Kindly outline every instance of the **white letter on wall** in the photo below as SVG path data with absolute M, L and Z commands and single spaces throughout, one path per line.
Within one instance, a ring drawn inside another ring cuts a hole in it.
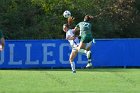
M 64 57 L 67 57 L 65 56 L 67 55 L 63 56 L 65 55 L 63 53 L 68 51 L 64 50 L 65 45 L 66 46 L 69 47 L 70 45 L 66 43 L 65 43 L 60 45 L 60 50 L 59 48 L 60 52 L 59 51 L 60 55 L 59 53 L 60 57 L 60 62 L 63 64 L 69 64 L 69 59 L 68 61 L 64 61 Z M 68 55 L 69 55 L 69 54 L 68 53 Z
M 78 54 L 78 59 L 77 64 L 83 64 L 87 63 L 87 61 L 83 61 L 82 58 L 82 56 L 87 56 L 83 54 L 78 53 L 80 54 Z
M 39 64 L 39 60 L 33 61 L 30 60 L 31 56 L 31 46 L 33 45 L 29 44 L 25 44 L 27 51 L 26 57 L 27 55 L 26 59 L 27 57 L 25 64 L 29 64 L 30 65 L 35 64 Z
M 15 44 L 9 44 L 10 50 L 10 62 L 7 64 L 12 65 L 17 65 L 22 64 L 22 60 L 18 61 L 19 62 L 14 61 L 14 48 Z
M 42 44 L 43 48 L 43 60 L 42 64 L 55 64 L 55 60 L 49 61 L 48 60 L 48 56 L 46 55 L 53 56 L 53 52 L 48 52 L 48 47 L 56 47 L 56 45 L 51 43 L 46 43 L 48 44 Z

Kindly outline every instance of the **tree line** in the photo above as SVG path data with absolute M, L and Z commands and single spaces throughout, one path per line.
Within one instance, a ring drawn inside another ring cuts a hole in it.
M 0 0 L 0 29 L 3 30 L 3 34 L 4 34 L 6 39 L 63 39 L 65 38 L 65 34 L 62 30 L 62 26 L 65 22 L 66 24 L 67 19 L 63 17 L 63 13 L 65 10 L 69 10 L 75 18 L 74 23 L 75 26 L 78 22 L 83 21 L 84 16 L 87 14 L 93 15 L 95 17 L 92 21 L 93 25 L 93 36 L 96 38 L 139 38 L 140 36 L 140 1 L 138 0 Z

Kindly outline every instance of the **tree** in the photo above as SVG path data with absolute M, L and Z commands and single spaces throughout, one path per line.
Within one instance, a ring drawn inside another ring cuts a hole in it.
M 64 10 L 70 10 L 75 19 L 74 25 L 83 20 L 84 16 L 87 14 L 93 15 L 95 17 L 93 21 L 93 34 L 95 38 L 129 38 L 140 37 L 140 33 L 139 29 L 140 25 L 140 18 L 139 14 L 140 8 L 140 1 L 138 0 L 107 0 L 1 0 L 0 3 L 1 8 L 0 9 L 1 13 L 0 14 L 0 28 L 3 29 L 6 38 L 9 39 L 60 39 L 64 38 L 65 34 L 62 30 L 62 25 L 66 23 L 66 19 L 62 16 Z

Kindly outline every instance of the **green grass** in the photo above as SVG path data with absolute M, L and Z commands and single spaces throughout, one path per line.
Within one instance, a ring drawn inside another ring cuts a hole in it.
M 35 69 L 31 69 L 33 70 L 0 70 L 0 93 L 140 93 L 140 69 L 93 69 L 87 70 L 85 69 L 79 70 L 78 69 L 76 74 L 72 74 L 70 70 L 71 69 L 66 69 L 60 70 L 56 69 L 52 70 L 45 69 L 47 70 Z

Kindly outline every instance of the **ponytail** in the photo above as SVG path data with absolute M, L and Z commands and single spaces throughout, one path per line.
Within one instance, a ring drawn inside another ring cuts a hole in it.
M 86 15 L 84 18 L 84 21 L 89 21 L 94 18 L 94 17 L 90 15 Z

